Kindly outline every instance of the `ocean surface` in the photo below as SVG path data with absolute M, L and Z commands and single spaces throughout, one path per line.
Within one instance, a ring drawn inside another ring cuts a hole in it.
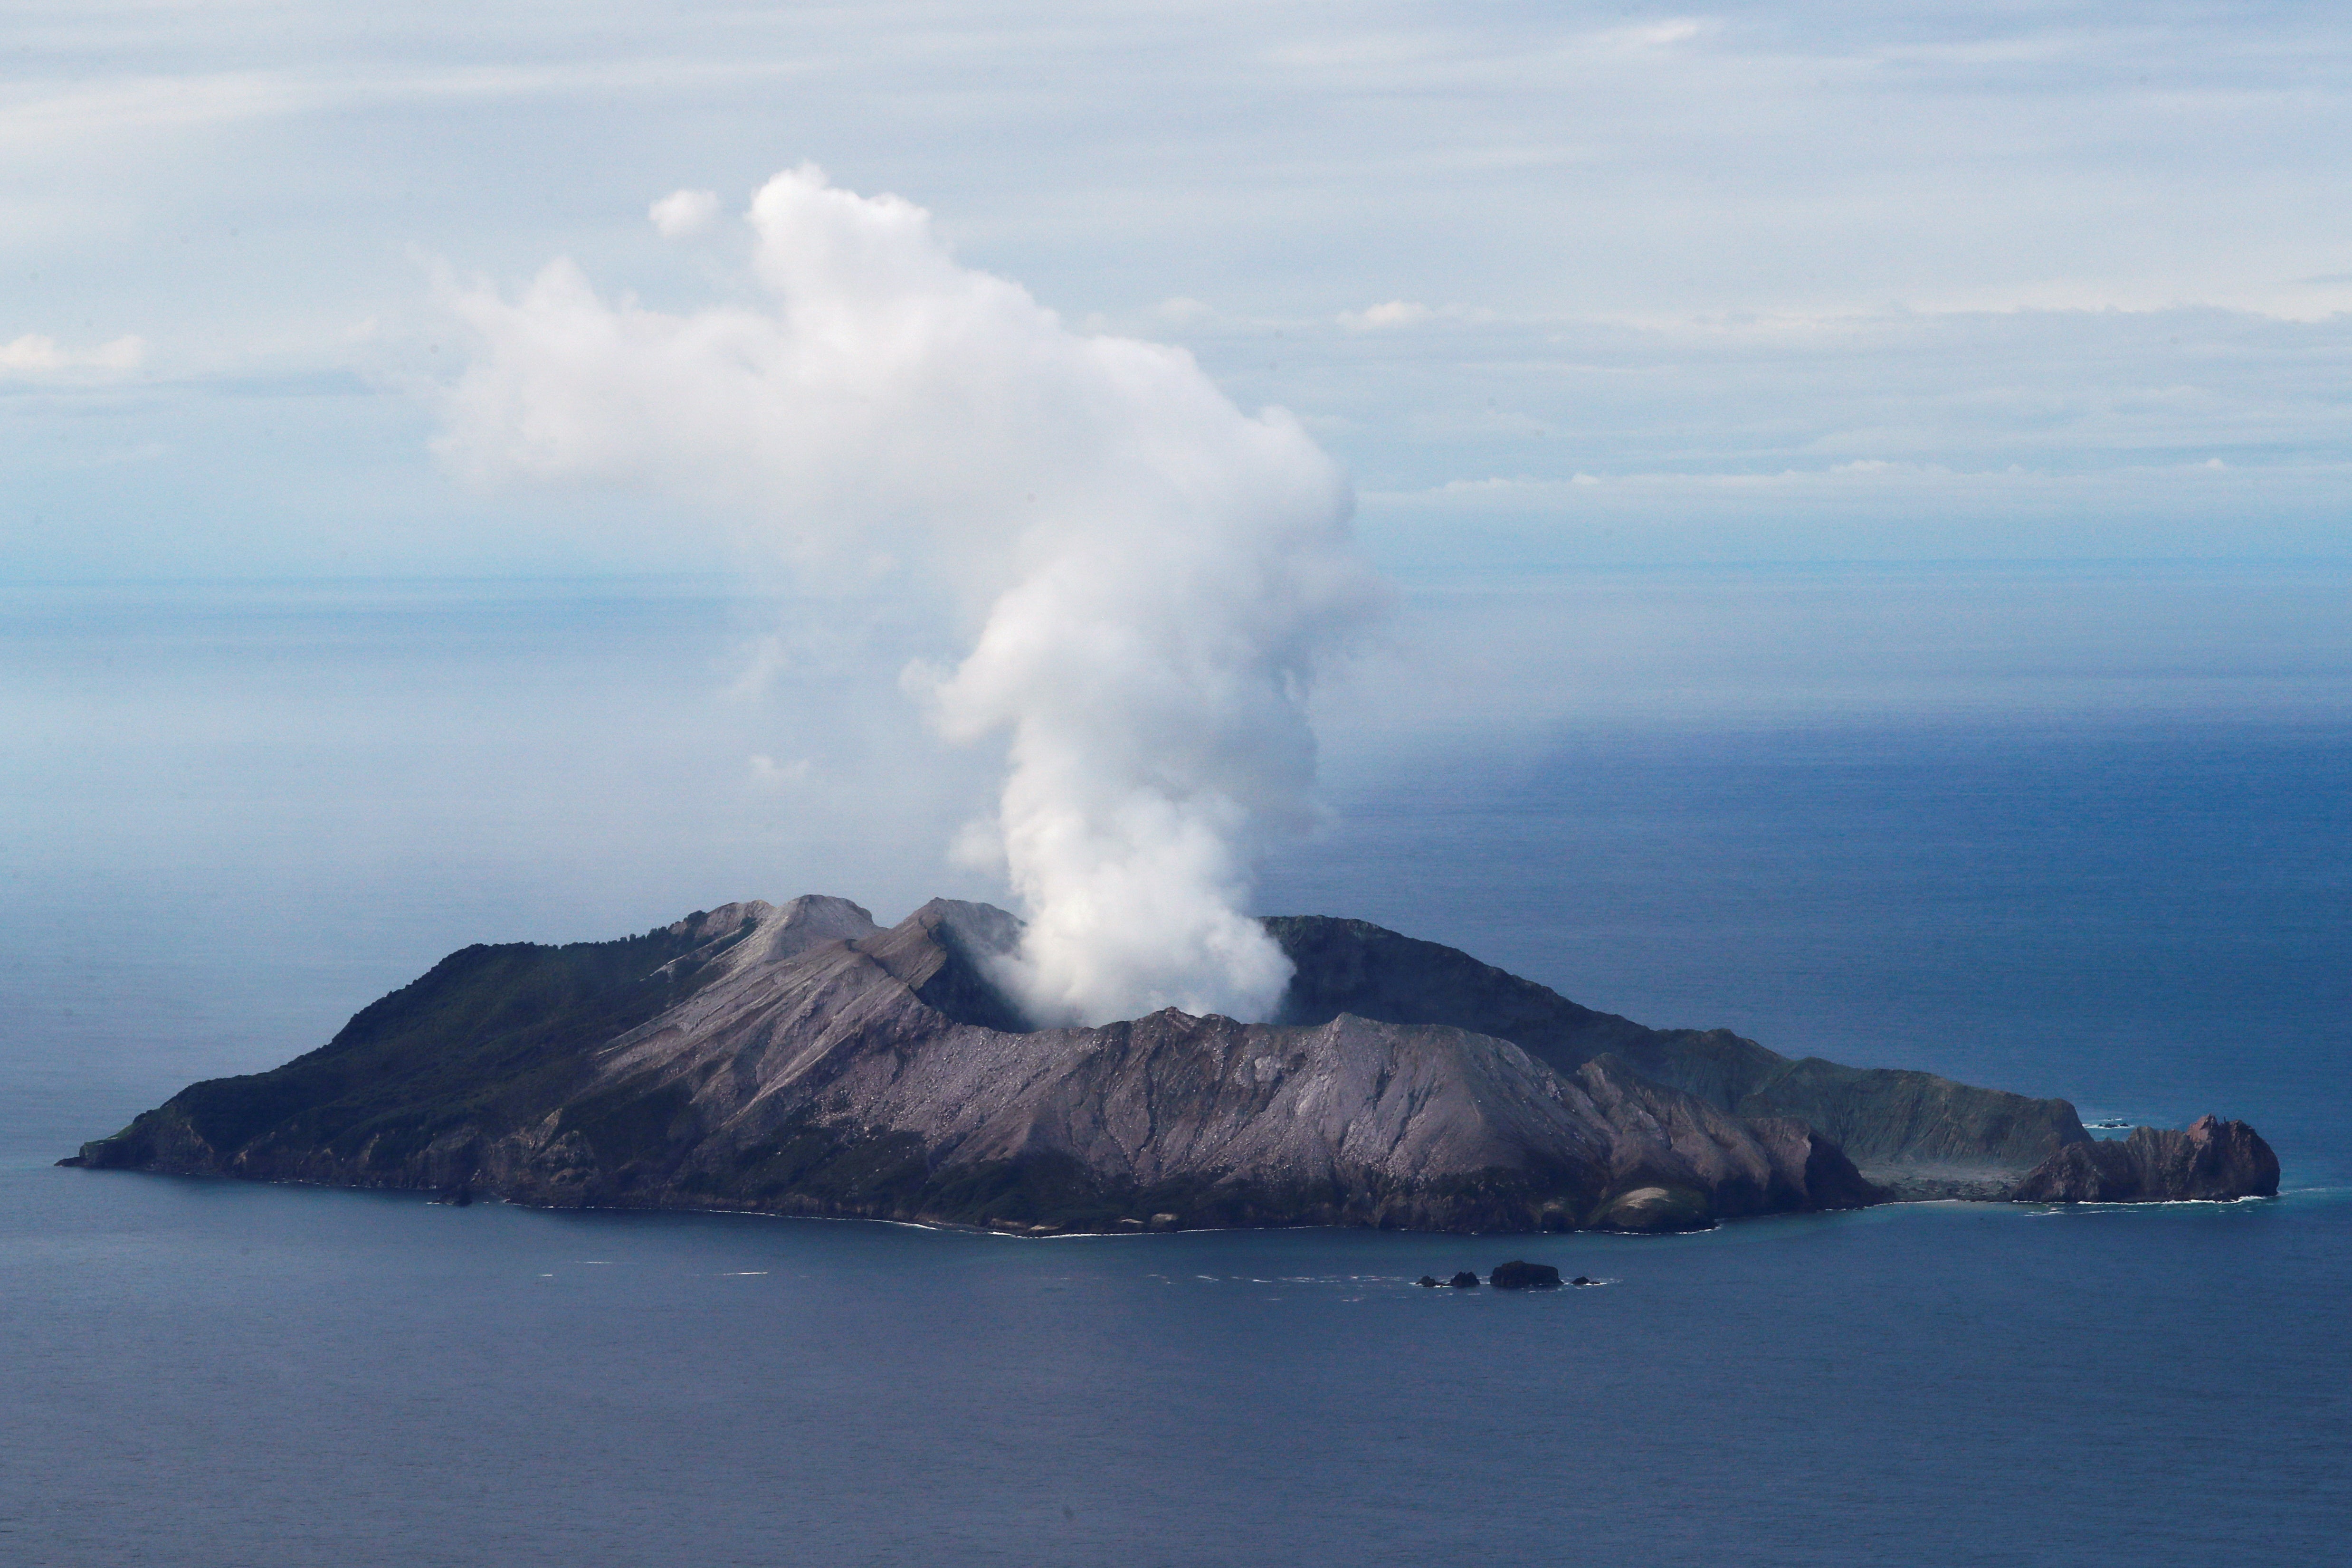
M 0 598 L 0 1562 L 36 1564 L 1403 1563 L 1464 1558 L 1642 1565 L 2312 1564 L 2341 1561 L 2352 1534 L 2352 682 L 2345 575 L 2033 570 L 1901 576 L 1724 573 L 1436 588 L 1410 596 L 1396 656 L 1414 673 L 1335 694 L 1324 728 L 1330 821 L 1266 867 L 1264 909 L 1352 915 L 1445 942 L 1644 1023 L 1731 1026 L 1785 1052 L 1929 1070 L 2074 1101 L 2085 1115 L 2178 1125 L 2208 1110 L 2251 1120 L 2280 1150 L 2286 1192 L 2274 1202 L 2070 1210 L 1944 1204 L 1740 1224 L 1678 1239 L 1447 1237 L 1317 1231 L 1017 1240 L 863 1223 L 579 1213 L 57 1169 L 50 1162 L 198 1077 L 265 1068 L 324 1040 L 350 1012 L 468 941 L 614 936 L 734 897 L 844 892 L 892 920 L 935 891 L 985 896 L 938 848 L 986 788 L 986 758 L 947 759 L 805 643 L 777 640 L 790 609 L 691 583 L 50 588 Z M 1534 1295 L 1421 1290 L 1410 1281 L 1524 1256 L 1606 1282 Z

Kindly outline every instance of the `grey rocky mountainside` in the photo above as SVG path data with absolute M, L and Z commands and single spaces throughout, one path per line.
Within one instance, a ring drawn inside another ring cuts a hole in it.
M 1346 1012 L 1401 1023 L 1444 1022 L 1511 1040 L 1553 1069 L 1569 1073 L 1601 1055 L 1613 1055 L 1643 1077 L 1742 1118 L 1790 1118 L 1804 1123 L 1839 1145 L 1874 1183 L 1905 1197 L 2004 1197 L 2019 1177 L 2064 1145 L 2090 1140 L 2071 1103 L 1967 1085 L 1921 1071 L 1852 1068 L 1816 1058 L 1791 1060 L 1728 1030 L 1654 1030 L 1575 1004 L 1546 988 L 1451 949 L 1356 921 L 1305 916 L 1265 923 L 1298 967 L 1281 1016 L 1285 1022 L 1313 1022 Z
M 936 901 L 887 931 L 846 899 L 731 904 L 618 943 L 468 947 L 360 1013 L 330 1044 L 270 1072 L 197 1083 L 69 1162 L 93 1166 L 485 1194 L 543 1205 L 747 1209 L 977 1225 L 1026 1231 L 1330 1223 L 1458 1230 L 1695 1228 L 1725 1217 L 1858 1207 L 1898 1191 L 2016 1183 L 2038 1164 L 2088 1140 L 2071 1107 L 1909 1074 L 1790 1061 L 1723 1031 L 1656 1031 L 1586 1009 L 1453 950 L 1350 921 L 1306 916 L 1266 923 L 1298 967 L 1281 1016 L 1256 1026 L 1169 1010 L 1102 1027 L 1030 1030 L 989 977 L 989 960 L 1018 941 L 1018 922 L 989 905 Z

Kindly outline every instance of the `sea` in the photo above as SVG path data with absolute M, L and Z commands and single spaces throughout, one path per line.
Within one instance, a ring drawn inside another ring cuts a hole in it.
M 1907 1067 L 2074 1101 L 2087 1121 L 2180 1125 L 2209 1110 L 2253 1123 L 2282 1156 L 2276 1200 L 2082 1208 L 1944 1203 L 1739 1222 L 1675 1239 L 1286 1231 L 1018 1239 L 876 1223 L 577 1211 L 68 1169 L 52 1163 L 197 1078 L 263 1069 L 324 1041 L 352 1011 L 471 941 L 612 937 L 734 898 L 840 892 L 893 920 L 934 893 L 989 896 L 941 848 L 984 800 L 992 759 L 941 751 L 830 608 L 698 580 L 44 584 L 0 591 L 0 1563 L 260 1568 L 730 1564 L 1378 1564 L 1462 1561 L 1768 1568 L 2338 1563 L 2352 1554 L 2352 580 L 2342 564 L 1987 564 L 1586 572 L 1407 583 L 1392 627 L 1322 699 L 1324 821 L 1268 852 L 1257 893 L 1264 912 L 1350 915 L 1452 945 L 1645 1024 L 1731 1027 L 1790 1055 Z M 1600 1282 L 1525 1294 L 1414 1284 L 1518 1257 Z

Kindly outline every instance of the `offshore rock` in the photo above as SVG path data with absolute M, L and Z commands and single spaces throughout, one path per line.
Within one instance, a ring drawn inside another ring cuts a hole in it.
M 1559 1287 L 1563 1281 L 1556 1267 L 1513 1260 L 1496 1266 L 1490 1273 L 1488 1282 L 1493 1288 L 1504 1290 Z
M 1299 967 L 1282 1015 L 1270 1025 L 1165 1011 L 1092 1029 L 1030 1029 L 990 975 L 1021 932 L 1013 916 L 986 905 L 937 900 L 887 931 L 847 899 L 731 904 L 615 943 L 471 946 L 359 1013 L 330 1044 L 270 1072 L 197 1083 L 77 1155 L 86 1166 L 475 1195 L 542 1206 L 747 1209 L 969 1225 L 1012 1234 L 1313 1224 L 1476 1231 L 1696 1229 L 1732 1217 L 1854 1207 L 1884 1197 L 1816 1114 L 1898 1154 L 2016 1176 L 2081 1131 L 2070 1108 L 1929 1078 L 1790 1061 L 1723 1031 L 1655 1031 L 1577 1005 L 1462 954 L 1355 922 L 1297 918 L 1266 923 Z
M 2280 1173 L 2275 1153 L 2248 1124 L 2206 1114 L 2184 1130 L 2137 1127 L 2125 1140 L 2091 1142 L 2065 1146 L 2022 1179 L 2011 1195 L 2013 1201 L 2059 1203 L 2221 1200 L 2276 1195 Z
M 1474 1272 L 1465 1270 L 1456 1272 L 1446 1281 L 1447 1285 L 1455 1288 L 1475 1288 L 1481 1283 L 1478 1276 Z

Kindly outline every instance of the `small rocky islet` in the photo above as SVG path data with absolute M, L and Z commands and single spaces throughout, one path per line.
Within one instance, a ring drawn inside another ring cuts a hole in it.
M 1494 1267 L 1485 1283 L 1496 1290 L 1555 1289 L 1566 1284 L 1582 1288 L 1601 1282 L 1580 1274 L 1564 1282 L 1557 1267 L 1515 1260 Z M 1476 1288 L 1482 1282 L 1476 1273 L 1463 1270 L 1443 1281 L 1431 1275 L 1421 1276 L 1414 1283 L 1423 1288 Z
M 198 1082 L 60 1164 L 436 1193 L 459 1207 L 479 1197 L 551 1207 L 747 1210 L 962 1225 L 1020 1236 L 1321 1224 L 1468 1232 L 1698 1230 L 1740 1216 L 1826 1211 L 1932 1197 L 2066 1203 L 2232 1198 L 2276 1193 L 2277 1159 L 2252 1127 L 2220 1118 L 2095 1141 L 2068 1103 L 1968 1085 L 1926 1072 L 1790 1059 L 1725 1030 L 1655 1030 L 1581 1006 L 1464 953 L 1357 921 L 1307 915 L 1265 922 L 1296 967 L 1279 1014 L 1264 1025 L 1167 1010 L 1096 1028 L 1033 1029 L 988 976 L 1019 939 L 1019 921 L 989 905 L 937 900 L 887 930 L 845 898 L 731 904 L 611 943 L 469 946 L 361 1012 L 328 1044 L 268 1072 Z M 1513 1260 L 1489 1276 L 1503 1290 L 1559 1285 L 1557 1270 Z

